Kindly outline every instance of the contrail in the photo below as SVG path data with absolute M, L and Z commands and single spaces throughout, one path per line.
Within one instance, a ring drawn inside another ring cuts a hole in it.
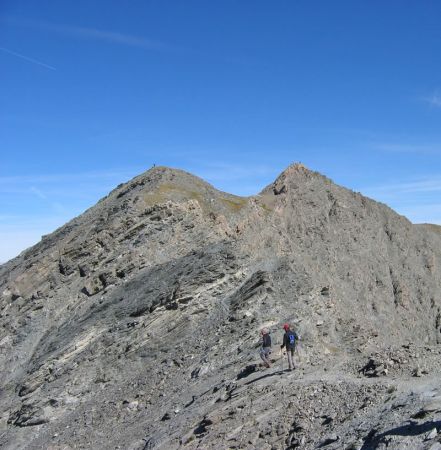
M 16 52 L 10 50 L 0 46 L 0 50 L 27 61 L 44 67 L 51 70 L 56 70 L 56 68 L 37 60 L 31 58 Z

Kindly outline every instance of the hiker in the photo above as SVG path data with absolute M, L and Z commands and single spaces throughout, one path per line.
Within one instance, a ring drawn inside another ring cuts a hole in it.
M 289 366 L 289 370 L 293 371 L 295 367 L 294 364 L 294 353 L 296 345 L 296 341 L 300 338 L 295 331 L 291 330 L 289 324 L 286 323 L 282 326 L 285 331 L 283 338 L 283 342 L 280 348 L 286 347 L 288 362 Z
M 261 331 L 262 339 L 262 345 L 260 351 L 260 356 L 264 363 L 265 367 L 270 368 L 271 366 L 269 356 L 271 352 L 271 338 L 269 334 L 269 330 L 267 328 L 263 328 Z

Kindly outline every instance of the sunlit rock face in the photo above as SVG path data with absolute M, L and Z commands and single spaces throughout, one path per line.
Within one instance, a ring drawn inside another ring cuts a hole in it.
M 179 170 L 157 166 L 114 190 L 94 206 L 0 268 L 0 447 L 7 449 L 182 449 L 315 449 L 431 448 L 436 445 L 441 414 L 441 333 L 441 234 L 436 226 L 416 226 L 387 207 L 337 185 L 297 163 L 287 168 L 273 183 L 256 196 L 240 197 L 220 192 L 201 179 Z M 301 337 L 295 358 L 296 370 L 287 372 L 287 361 L 281 356 L 282 326 L 288 321 Z M 259 331 L 267 326 L 273 340 L 272 368 L 264 368 L 259 357 Z

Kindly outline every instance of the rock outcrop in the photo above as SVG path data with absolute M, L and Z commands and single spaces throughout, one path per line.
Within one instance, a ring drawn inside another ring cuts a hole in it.
M 51 234 L 42 238 L 41 242 L 0 267 L 0 447 L 7 449 L 110 449 L 310 449 L 439 448 L 438 431 L 441 425 L 441 331 L 441 234 L 436 226 L 414 225 L 385 206 L 332 183 L 329 179 L 298 164 L 291 166 L 258 195 L 245 198 L 219 192 L 203 180 L 181 171 L 157 166 L 114 190 L 94 207 Z M 288 372 L 278 349 L 284 323 L 289 321 L 301 336 L 295 372 Z M 262 369 L 258 354 L 260 328 L 270 328 L 274 344 L 272 369 Z

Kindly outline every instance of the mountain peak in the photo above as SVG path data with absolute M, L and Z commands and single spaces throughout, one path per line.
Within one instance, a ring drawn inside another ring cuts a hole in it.
M 107 198 L 112 199 L 118 199 L 135 198 L 138 196 L 149 199 L 149 202 L 160 202 L 168 200 L 178 200 L 193 198 L 197 192 L 205 193 L 215 191 L 215 188 L 202 179 L 183 170 L 162 166 L 155 166 L 134 178 L 126 183 L 121 184 L 111 192 Z
M 289 174 L 301 172 L 305 173 L 306 172 L 312 172 L 302 163 L 300 162 L 296 162 L 291 164 L 281 173 L 284 174 L 289 175 Z
M 413 392 L 416 382 L 420 391 L 432 392 L 439 374 L 441 249 L 441 236 L 413 226 L 393 211 L 333 183 L 328 179 L 298 163 L 290 165 L 265 191 L 265 196 L 237 197 L 219 191 L 201 179 L 183 171 L 162 166 L 154 167 L 113 191 L 97 205 L 9 263 L 0 266 L 0 426 L 2 430 L 2 448 L 31 448 L 68 447 L 73 443 L 84 448 L 219 449 L 220 438 L 239 448 L 293 448 L 298 444 L 308 450 L 328 445 L 331 430 L 339 439 L 333 448 L 353 448 L 354 436 L 375 446 L 378 423 L 388 423 L 394 437 L 397 424 L 393 406 L 385 413 L 384 405 L 392 399 L 388 385 L 395 382 L 400 392 L 401 415 L 406 422 L 422 409 Z M 263 326 L 282 338 L 282 324 L 288 322 L 301 337 L 302 358 L 293 374 L 282 372 L 284 360 L 278 360 L 263 376 L 257 368 L 260 360 L 255 342 Z M 289 408 L 288 401 L 325 420 L 310 423 Z M 415 441 L 397 448 L 424 448 Z M 441 414 L 432 411 L 431 422 L 439 422 Z M 423 368 L 432 374 L 424 387 Z M 255 411 L 264 411 L 264 415 L 249 417 Z
M 328 182 L 331 181 L 319 173 L 308 169 L 304 164 L 297 162 L 290 165 L 277 177 L 275 181 L 264 189 L 260 194 L 270 194 L 271 192 L 275 195 L 285 194 L 292 188 L 297 188 L 300 183 L 317 178 Z

